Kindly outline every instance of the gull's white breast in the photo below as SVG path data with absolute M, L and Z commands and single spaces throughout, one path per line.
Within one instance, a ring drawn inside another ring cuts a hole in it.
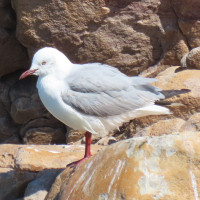
M 47 76 L 38 78 L 37 85 L 39 95 L 42 102 L 48 111 L 56 118 L 68 126 L 76 130 L 85 130 L 92 131 L 90 125 L 85 120 L 83 116 L 71 107 L 63 102 L 61 96 L 62 90 L 67 91 L 68 87 L 68 85 L 64 82 L 66 81 L 59 80 L 54 77 L 50 75 Z

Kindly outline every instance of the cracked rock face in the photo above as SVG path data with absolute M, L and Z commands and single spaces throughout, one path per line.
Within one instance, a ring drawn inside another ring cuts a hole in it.
M 23 1 L 12 0 L 13 6 L 16 12 L 17 18 L 17 37 L 22 44 L 27 47 L 30 55 L 38 48 L 44 46 L 54 46 L 61 50 L 74 62 L 82 63 L 91 62 L 100 62 L 109 64 L 118 67 L 124 72 L 131 75 L 137 74 L 149 66 L 154 65 L 160 61 L 164 64 L 170 64 L 177 65 L 184 54 L 188 52 L 187 42 L 178 25 L 178 19 L 176 11 L 180 5 L 178 4 L 171 4 L 170 1 L 151 1 L 143 0 L 138 2 L 134 2 L 129 0 L 123 1 L 85 1 L 84 3 L 77 0 L 73 1 L 57 1 L 49 0 L 48 3 L 42 3 L 38 0 L 31 2 L 28 4 Z
M 126 200 L 134 199 L 141 200 L 164 200 L 168 199 L 173 200 L 181 199 L 183 200 L 194 199 L 198 196 L 199 186 L 198 187 L 200 174 L 199 170 L 199 152 L 200 136 L 199 132 L 193 133 L 189 133 L 185 134 L 181 134 L 167 135 L 159 137 L 143 137 L 122 141 L 105 148 L 98 154 L 92 157 L 75 169 L 73 173 L 69 172 L 68 168 L 59 176 L 54 184 L 58 185 L 58 181 L 62 180 L 62 183 L 59 194 L 55 192 L 54 185 L 46 199 L 49 200 L 65 200 L 78 199 L 87 200 L 100 199 L 107 200 L 111 199 Z M 66 175 L 62 179 L 62 174 Z

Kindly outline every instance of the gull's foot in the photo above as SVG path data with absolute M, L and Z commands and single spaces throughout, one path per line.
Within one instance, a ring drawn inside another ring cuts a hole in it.
M 91 143 L 91 134 L 90 132 L 86 132 L 85 135 L 85 142 L 86 140 L 85 145 L 85 154 L 83 158 L 77 161 L 71 163 L 66 166 L 66 167 L 70 167 L 72 168 L 77 166 L 85 160 L 92 156 L 90 149 Z
M 89 158 L 90 157 L 92 156 L 88 156 L 86 157 L 85 157 L 77 161 L 71 163 L 66 166 L 67 167 L 73 168 L 78 166 L 80 164 L 85 160 Z

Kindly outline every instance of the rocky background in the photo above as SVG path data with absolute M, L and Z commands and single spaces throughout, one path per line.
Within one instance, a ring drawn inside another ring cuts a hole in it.
M 0 200 L 20 199 L 44 199 L 50 188 L 51 183 L 59 172 L 69 161 L 76 160 L 76 156 L 57 166 L 50 165 L 37 168 L 32 168 L 29 160 L 27 169 L 18 164 L 31 154 L 21 154 L 27 150 L 20 144 L 82 144 L 83 134 L 68 128 L 49 114 L 41 103 L 35 86 L 37 77 L 32 77 L 19 81 L 19 75 L 30 66 L 32 56 L 37 49 L 46 46 L 55 47 L 64 52 L 73 63 L 100 62 L 115 66 L 128 75 L 140 75 L 146 77 L 156 77 L 160 80 L 154 84 L 164 89 L 191 89 L 190 93 L 169 99 L 169 101 L 176 102 L 176 106 L 172 107 L 173 115 L 165 116 L 152 116 L 133 120 L 129 123 L 124 125 L 119 131 L 114 132 L 103 138 L 97 136 L 93 138 L 93 144 L 106 145 L 124 139 L 141 136 L 147 136 L 147 140 L 152 136 L 158 136 L 176 133 L 182 134 L 200 131 L 200 21 L 200 0 L 142 0 L 138 1 L 130 0 L 89 0 L 83 1 L 75 0 L 71 1 L 67 0 L 26 1 L 22 0 L 0 0 L 0 140 L 1 145 L 0 150 L 0 166 L 2 170 L 0 174 L 0 185 L 3 180 L 4 184 L 0 190 Z M 181 199 L 198 199 L 198 189 L 200 185 L 198 172 L 195 176 L 191 169 L 200 167 L 190 158 L 196 156 L 197 149 L 195 141 L 186 145 L 183 151 L 179 145 L 172 148 L 178 152 L 182 152 L 189 160 L 192 165 L 184 165 L 185 168 L 190 170 L 188 177 L 193 181 L 188 190 L 192 190 L 193 198 L 187 196 Z M 147 196 L 139 196 L 135 199 L 180 199 L 170 189 L 165 187 L 165 192 L 158 195 L 158 189 L 150 189 L 153 193 L 147 191 L 139 193 Z M 117 194 L 114 189 L 106 188 L 107 193 L 100 192 L 98 197 L 90 195 L 91 199 L 133 199 L 129 192 Z M 45 180 L 49 180 L 49 185 L 45 187 L 43 196 L 38 197 L 41 186 Z M 36 180 L 41 181 L 40 188 L 32 192 Z M 35 166 L 41 159 L 47 155 L 40 154 L 34 161 Z M 116 170 L 120 170 L 124 164 L 116 160 Z M 178 140 L 168 136 L 161 136 L 171 141 Z M 68 199 L 80 199 L 75 197 L 72 191 Z M 58 147 L 51 145 L 47 151 L 52 151 Z M 55 195 L 49 195 L 48 199 L 56 199 Z M 10 183 L 14 183 L 12 189 L 8 190 Z M 134 144 L 139 141 L 129 140 Z M 50 181 L 51 172 L 54 178 Z M 200 140 L 197 133 L 196 140 Z M 158 154 L 156 158 L 160 158 L 161 154 Z M 171 192 L 173 198 L 168 196 Z M 168 147 L 162 146 L 164 150 Z M 35 197 L 30 196 L 37 193 Z M 71 152 L 76 152 L 73 148 Z M 197 176 L 197 180 L 193 178 Z

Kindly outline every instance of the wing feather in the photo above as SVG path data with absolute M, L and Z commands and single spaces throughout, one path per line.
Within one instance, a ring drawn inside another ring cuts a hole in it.
M 97 63 L 87 64 L 82 66 L 77 66 L 79 69 L 75 71 L 75 73 L 68 77 L 67 82 L 70 88 L 66 91 L 62 91 L 62 98 L 65 103 L 71 106 L 78 111 L 87 115 L 91 115 L 100 117 L 104 117 L 117 115 L 152 104 L 157 100 L 164 98 L 164 96 L 160 93 L 158 88 L 152 86 L 148 83 L 155 81 L 155 79 L 151 79 L 139 77 L 129 77 L 122 73 L 118 70 L 110 66 L 106 65 L 102 65 Z

